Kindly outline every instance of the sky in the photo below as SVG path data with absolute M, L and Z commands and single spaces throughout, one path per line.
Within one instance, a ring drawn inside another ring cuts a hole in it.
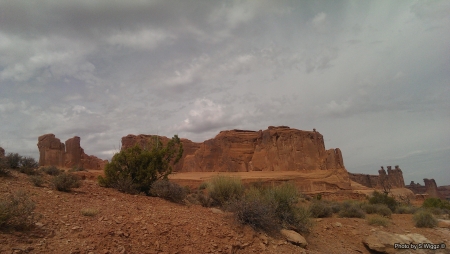
M 151 0 L 118 1 L 110 0 L 34 0 L 22 1 L 0 0 L 0 145 L 7 151 L 38 158 L 37 140 L 40 135 L 52 133 L 63 142 L 74 136 L 80 136 L 85 153 L 109 160 L 119 150 L 121 137 L 131 134 L 156 134 L 170 137 L 176 135 L 199 142 L 212 138 L 222 130 L 237 129 L 258 130 L 283 125 L 302 130 L 316 129 L 323 135 L 327 149 L 340 147 L 346 169 L 353 173 L 377 174 L 380 167 L 400 165 L 407 185 L 411 181 L 423 183 L 423 178 L 434 178 L 438 185 L 450 185 L 450 1 L 296 1 L 233 1 L 185 0 L 181 1 Z

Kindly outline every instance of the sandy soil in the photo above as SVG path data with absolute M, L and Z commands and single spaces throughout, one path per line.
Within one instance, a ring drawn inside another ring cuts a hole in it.
M 380 230 L 397 233 L 420 233 L 435 243 L 445 242 L 450 247 L 450 229 L 423 229 L 415 228 L 410 215 L 393 215 L 391 225 L 385 228 L 370 226 L 365 219 L 326 218 L 316 220 L 312 231 L 306 238 L 309 244 L 306 250 L 288 243 L 284 239 L 268 236 L 263 233 L 257 232 L 247 226 L 241 226 L 236 223 L 232 215 L 196 205 L 183 205 L 171 203 L 162 199 L 137 195 L 122 194 L 113 189 L 99 187 L 94 179 L 96 174 L 90 172 L 85 174 L 82 186 L 69 193 L 59 192 L 51 189 L 47 182 L 42 188 L 33 186 L 26 175 L 14 173 L 12 177 L 0 178 L 0 197 L 18 190 L 25 190 L 36 203 L 36 213 L 42 216 L 35 227 L 28 231 L 5 229 L 0 230 L 0 253 L 70 253 L 74 254 L 113 253 L 370 253 L 362 243 L 362 239 L 376 230 Z M 87 208 L 99 210 L 95 216 L 83 216 L 80 211 Z

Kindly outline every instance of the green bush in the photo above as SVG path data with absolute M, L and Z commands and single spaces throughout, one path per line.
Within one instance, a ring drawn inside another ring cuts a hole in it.
M 246 191 L 242 198 L 233 202 L 230 206 L 238 221 L 243 224 L 247 224 L 256 229 L 260 229 L 269 232 L 273 231 L 282 227 L 291 228 L 299 232 L 306 233 L 310 231 L 311 225 L 312 227 L 309 210 L 302 207 L 296 206 L 294 200 L 286 197 L 285 194 L 290 193 L 296 193 L 298 196 L 298 192 L 293 191 L 291 184 L 284 184 L 279 186 L 263 190 L 259 188 L 252 187 Z
M 5 157 L 0 157 L 0 177 L 5 176 L 9 176 L 10 174 L 10 172 L 7 166 L 7 162 Z
M 273 202 L 272 202 L 256 188 L 251 188 L 253 189 L 248 190 L 244 196 L 241 200 L 237 200 L 231 205 L 231 209 L 234 213 L 237 219 L 241 224 L 245 224 L 249 225 L 255 229 L 259 229 L 268 232 L 274 231 L 280 227 L 278 219 L 275 214 L 275 208 Z
M 66 192 L 70 192 L 72 188 L 77 188 L 81 186 L 81 182 L 78 176 L 68 173 L 62 173 L 53 177 L 52 181 L 51 182 L 53 186 L 56 190 Z
M 27 193 L 23 191 L 19 191 L 9 195 L 5 198 L 0 199 L 0 228 L 7 225 L 19 228 L 24 228 L 30 226 L 34 224 L 36 219 L 36 215 L 34 214 L 35 204 L 29 197 Z
M 333 213 L 339 213 L 341 209 L 341 204 L 337 202 L 330 202 L 330 208 L 331 208 Z
M 208 183 L 206 182 L 202 182 L 199 187 L 199 190 L 203 190 L 207 188 L 208 187 Z
M 383 204 L 387 206 L 392 212 L 395 211 L 396 207 L 398 206 L 398 202 L 392 197 L 389 197 L 388 194 L 384 193 L 379 193 L 381 192 L 374 191 L 372 197 L 369 198 L 369 203 L 372 204 Z
M 38 168 L 38 162 L 32 157 L 25 156 L 20 158 L 20 168 L 23 169 L 32 169 L 34 170 Z
M 49 167 L 44 167 L 40 169 L 40 170 L 49 175 L 56 176 L 63 172 L 63 171 L 59 169 L 55 166 L 47 166 Z
M 418 209 L 417 207 L 410 205 L 402 205 L 397 207 L 395 213 L 400 214 L 414 214 Z
M 44 181 L 45 180 L 41 177 L 43 176 L 37 175 L 31 175 L 29 178 L 31 182 L 32 182 L 34 186 L 39 187 L 41 187 L 43 185 Z
M 165 147 L 158 139 L 154 140 L 152 149 L 142 148 L 137 144 L 133 147 L 121 151 L 115 154 L 110 162 L 106 165 L 104 170 L 105 176 L 99 176 L 98 181 L 101 186 L 114 188 L 117 186 L 117 182 L 126 180 L 131 181 L 138 191 L 150 195 L 150 188 L 155 181 L 167 179 L 168 175 L 172 172 L 172 166 L 179 162 L 183 152 L 183 148 L 180 139 L 175 135 Z
M 438 222 L 437 221 L 433 216 L 430 211 L 422 210 L 420 210 L 414 214 L 413 219 L 415 223 L 415 226 L 421 228 L 425 227 L 430 228 L 436 227 Z
M 392 212 L 385 204 L 363 204 L 361 208 L 368 214 L 378 214 L 382 216 L 389 217 L 391 216 Z
M 152 196 L 160 197 L 161 198 L 177 203 L 182 203 L 183 201 L 186 197 L 186 189 L 175 183 L 167 181 L 168 180 L 158 180 L 153 183 L 150 192 Z
M 228 203 L 241 198 L 244 193 L 244 187 L 240 179 L 231 177 L 218 175 L 218 176 L 213 177 L 210 181 L 208 185 L 209 197 L 211 197 L 215 203 L 221 206 L 225 206 Z
M 7 168 L 12 169 L 18 169 L 20 166 L 20 162 L 22 158 L 18 153 L 9 153 L 4 157 L 6 158 Z
M 368 224 L 370 225 L 374 225 L 387 227 L 388 226 L 390 222 L 387 218 L 376 215 L 377 216 L 371 216 L 368 220 Z
M 339 215 L 340 217 L 351 218 L 364 218 L 365 216 L 365 214 L 358 203 L 346 201 L 342 203 L 340 213 L 339 211 Z
M 448 201 L 444 201 L 438 198 L 428 198 L 423 202 L 422 207 L 427 208 L 438 208 L 443 209 L 450 210 L 450 202 Z
M 333 210 L 330 204 L 327 204 L 329 203 L 318 200 L 313 202 L 312 203 L 309 207 L 309 211 L 312 217 L 316 218 L 320 218 L 331 217 L 333 214 Z
M 197 201 L 204 207 L 210 207 L 214 204 L 214 200 L 208 195 L 202 192 L 198 192 L 200 193 L 197 193 Z

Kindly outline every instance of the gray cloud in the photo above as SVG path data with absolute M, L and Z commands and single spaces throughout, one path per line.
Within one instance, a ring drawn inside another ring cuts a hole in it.
M 300 129 L 318 129 L 325 137 L 327 147 L 341 147 L 348 171 L 375 173 L 380 164 L 399 164 L 408 180 L 420 181 L 425 167 L 433 168 L 432 175 L 440 184 L 448 184 L 450 180 L 445 172 L 450 162 L 446 154 L 450 137 L 446 128 L 450 123 L 449 81 L 450 21 L 447 1 L 396 2 L 302 1 L 184 1 L 172 2 L 155 0 L 118 2 L 104 1 L 1 1 L 0 6 L 0 143 L 7 150 L 37 157 L 37 136 L 52 132 L 63 141 L 78 135 L 86 152 L 108 159 L 120 146 L 120 138 L 128 134 L 144 133 L 171 136 L 175 134 L 197 141 L 213 138 L 222 129 L 263 129 L 270 125 L 286 125 Z

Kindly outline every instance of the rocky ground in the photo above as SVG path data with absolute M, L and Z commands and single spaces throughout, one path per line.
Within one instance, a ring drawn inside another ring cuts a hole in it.
M 446 228 L 423 229 L 414 227 L 411 215 L 393 215 L 389 227 L 370 226 L 365 219 L 330 218 L 316 219 L 311 233 L 305 237 L 309 245 L 305 249 L 289 243 L 280 236 L 272 237 L 254 230 L 247 226 L 241 226 L 236 223 L 231 214 L 222 212 L 217 209 L 205 208 L 198 205 L 185 205 L 175 204 L 158 198 L 135 195 L 122 194 L 115 190 L 99 187 L 94 179 L 86 177 L 81 187 L 69 193 L 61 192 L 51 189 L 49 184 L 45 183 L 43 187 L 36 187 L 29 181 L 28 176 L 14 172 L 12 177 L 0 177 L 0 197 L 19 190 L 26 191 L 36 204 L 35 213 L 41 216 L 34 228 L 24 231 L 5 228 L 0 231 L 0 253 L 160 253 L 371 253 L 363 243 L 364 239 L 378 231 L 402 234 L 418 233 L 424 236 L 433 243 L 444 243 L 450 247 L 450 230 Z M 98 212 L 92 216 L 84 216 L 81 212 L 89 209 Z M 431 253 L 450 253 L 449 247 L 444 250 L 439 250 Z

